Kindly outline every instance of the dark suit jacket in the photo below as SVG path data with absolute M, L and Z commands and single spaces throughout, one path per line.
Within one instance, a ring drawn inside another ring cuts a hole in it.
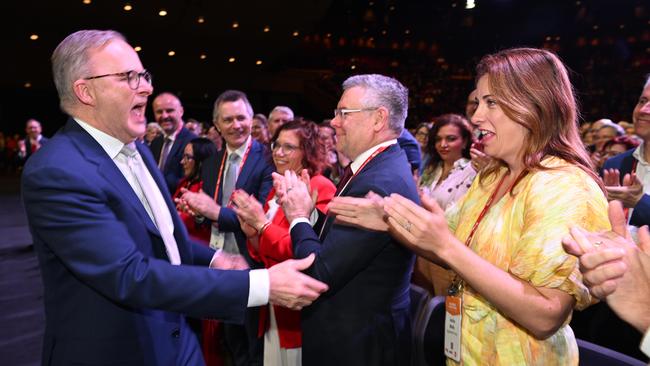
M 29 224 L 43 277 L 46 320 L 43 354 L 43 365 L 100 364 L 138 365 L 174 365 L 179 354 L 199 350 L 197 340 L 186 342 L 188 328 L 181 313 L 199 317 L 212 317 L 242 323 L 248 298 L 248 271 L 220 271 L 186 264 L 206 266 L 214 253 L 209 248 L 190 242 L 159 171 L 148 149 L 139 143 L 138 150 L 162 193 L 173 220 L 182 267 L 169 264 L 161 236 L 136 195 L 116 165 L 98 143 L 71 118 L 64 128 L 43 147 L 43 151 L 28 160 L 22 176 L 22 191 Z
M 169 191 L 172 195 L 175 192 L 179 182 L 184 177 L 183 168 L 180 162 L 181 162 L 184 150 L 188 142 L 197 137 L 195 134 L 183 127 L 179 132 L 172 146 L 162 171 Z M 164 136 L 161 135 L 154 139 L 149 147 L 150 148 L 156 163 L 159 161 L 164 143 Z
M 27 138 L 23 139 L 25 146 L 26 150 L 25 157 L 21 160 L 26 161 L 32 154 L 32 146 L 29 137 L 25 137 Z M 49 141 L 49 139 L 43 136 L 39 142 L 41 146 L 41 147 Z
M 295 225 L 291 232 L 295 258 L 303 258 L 312 253 L 317 253 L 315 263 L 304 272 L 329 285 L 329 290 L 310 306 L 302 310 L 303 350 L 303 365 L 408 365 L 410 360 L 411 340 L 409 317 L 409 283 L 415 256 L 387 233 L 366 230 L 335 224 L 332 217 L 327 217 L 321 241 L 310 225 L 303 223 Z M 376 156 L 351 180 L 341 195 L 363 197 L 371 190 L 382 196 L 397 193 L 419 203 L 418 193 L 405 154 L 396 143 Z
M 636 148 L 635 148 L 615 156 L 607 160 L 602 169 L 618 169 L 620 173 L 621 181 L 624 176 L 632 171 L 633 165 L 636 159 L 633 157 L 633 153 Z M 650 225 L 650 196 L 644 193 L 641 199 L 634 208 L 630 220 L 630 224 L 639 227 L 646 225 Z
M 405 128 L 404 128 L 401 134 L 398 138 L 398 143 L 401 148 L 405 151 L 408 161 L 411 165 L 411 169 L 414 171 L 419 171 L 422 163 L 422 158 L 421 154 L 420 145 L 412 134 Z
M 249 194 L 253 195 L 263 204 L 272 187 L 272 178 L 271 174 L 275 170 L 263 145 L 259 144 L 255 139 L 252 139 L 252 145 L 247 158 L 238 176 L 235 186 L 236 189 L 241 189 Z M 244 256 L 252 267 L 259 268 L 263 268 L 262 264 L 252 260 L 248 252 L 245 236 L 241 230 L 240 225 L 235 212 L 229 207 L 224 207 L 227 202 L 222 206 L 217 222 L 220 230 L 228 232 L 234 232 L 237 242 L 240 254 Z M 219 171 L 224 160 L 224 154 L 227 154 L 227 148 L 225 147 L 214 156 L 205 160 L 202 166 L 202 170 L 201 175 L 203 183 L 203 189 L 209 196 L 214 197 Z M 221 185 L 217 199 L 217 203 L 222 204 L 223 182 L 224 180 L 222 176 Z M 222 175 L 226 173 L 222 171 Z

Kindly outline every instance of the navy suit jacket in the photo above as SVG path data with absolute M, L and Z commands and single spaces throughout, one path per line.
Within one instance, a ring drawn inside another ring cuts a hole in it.
M 310 225 L 301 222 L 292 228 L 291 235 L 295 258 L 302 258 L 316 252 L 316 262 L 304 272 L 329 285 L 329 290 L 310 306 L 302 310 L 303 351 L 303 365 L 409 365 L 411 342 L 409 307 L 409 283 L 415 256 L 385 232 L 378 232 L 334 224 L 333 217 L 327 216 L 321 241 Z M 418 192 L 405 154 L 396 143 L 374 158 L 349 182 L 341 196 L 364 197 L 370 190 L 384 197 L 396 193 L 419 203 Z
M 25 157 L 21 159 L 23 162 L 27 160 L 32 154 L 32 148 L 31 141 L 28 136 L 24 139 L 23 139 L 25 146 L 26 151 L 25 152 Z M 43 136 L 42 136 L 40 142 L 39 140 L 39 144 L 42 146 L 41 147 L 49 141 L 49 139 Z
M 615 156 L 607 160 L 602 169 L 618 169 L 620 173 L 621 181 L 626 174 L 631 173 L 635 159 L 633 155 L 635 148 Z M 639 227 L 646 225 L 650 225 L 650 195 L 644 193 L 641 199 L 634 208 L 630 220 L 630 224 Z
M 182 157 L 185 148 L 188 142 L 197 137 L 195 134 L 183 127 L 179 132 L 174 141 L 162 170 L 166 184 L 170 193 L 173 194 L 176 190 L 179 182 L 184 176 L 183 168 L 181 164 Z M 151 142 L 150 148 L 156 163 L 159 161 L 164 143 L 164 136 L 159 136 Z
M 257 198 L 263 205 L 273 185 L 272 174 L 275 169 L 264 146 L 251 138 L 252 145 L 235 184 L 235 189 L 241 189 Z M 222 206 L 217 222 L 219 229 L 225 232 L 234 232 L 240 254 L 244 256 L 252 268 L 263 268 L 262 264 L 253 260 L 249 255 L 246 243 L 246 238 L 241 229 L 236 213 L 230 207 L 226 207 L 227 203 L 222 203 L 223 184 L 225 172 L 223 170 L 217 201 Z M 216 155 L 205 160 L 202 166 L 201 176 L 203 183 L 203 189 L 209 196 L 214 197 L 219 173 L 227 148 L 223 147 Z
M 421 154 L 420 145 L 412 134 L 405 128 L 397 139 L 400 146 L 405 152 L 409 163 L 411 164 L 411 169 L 414 171 L 419 171 L 422 163 L 422 158 Z
M 164 197 L 175 227 L 174 233 L 183 266 L 169 264 L 161 236 L 136 195 L 116 165 L 102 148 L 78 123 L 70 119 L 64 128 L 27 162 L 22 177 L 22 195 L 43 278 L 46 321 L 42 361 L 44 365 L 101 364 L 142 365 L 175 365 L 179 354 L 186 354 L 192 347 L 199 353 L 198 342 L 183 342 L 189 329 L 184 321 L 182 313 L 198 317 L 211 317 L 242 323 L 247 305 L 249 280 L 247 271 L 220 271 L 194 265 L 207 265 L 213 253 L 209 248 L 189 241 L 187 233 L 165 188 L 165 183 L 148 149 L 138 142 L 138 150 Z

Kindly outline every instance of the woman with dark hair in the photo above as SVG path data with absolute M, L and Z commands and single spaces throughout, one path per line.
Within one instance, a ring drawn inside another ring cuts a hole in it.
M 464 197 L 445 212 L 429 197 L 422 195 L 422 207 L 400 195 L 392 195 L 383 201 L 384 217 L 376 214 L 364 220 L 364 225 L 375 227 L 386 220 L 385 230 L 390 230 L 400 241 L 423 257 L 452 269 L 457 276 L 447 295 L 447 320 L 456 326 L 446 332 L 447 365 L 578 365 L 578 347 L 569 323 L 573 308 L 582 309 L 591 304 L 591 298 L 581 276 L 576 258 L 563 251 L 562 240 L 573 226 L 586 226 L 588 231 L 610 230 L 604 188 L 594 170 L 578 133 L 578 113 L 573 90 L 565 67 L 555 54 L 541 49 L 517 48 L 485 56 L 477 67 L 477 94 L 479 106 L 472 118 L 480 133 L 479 139 L 491 161 L 480 173 Z
M 308 184 L 314 192 L 317 192 L 316 210 L 312 213 L 311 224 L 315 224 L 319 215 L 327 213 L 327 205 L 335 193 L 336 189 L 332 182 L 320 174 L 326 163 L 325 148 L 319 138 L 319 129 L 315 123 L 301 120 L 294 120 L 280 126 L 273 137 L 271 145 L 272 155 L 278 174 L 283 174 L 289 169 L 300 175 L 305 169 L 311 178 Z M 253 197 L 240 190 L 233 192 L 233 201 L 243 229 L 248 238 L 249 253 L 253 259 L 263 262 L 267 268 L 285 260 L 293 258 L 293 254 L 288 222 L 276 201 L 275 189 L 271 189 L 264 207 Z M 264 332 L 264 365 L 301 365 L 301 347 L 300 312 L 270 305 L 260 311 L 260 333 Z
M 414 136 L 418 143 L 420 147 L 421 159 L 421 165 L 418 174 L 421 175 L 428 163 L 431 157 L 427 149 L 428 145 L 430 131 L 432 123 L 426 122 L 422 122 L 416 127 L 415 131 Z
M 470 186 L 476 174 L 470 162 L 471 128 L 466 119 L 458 114 L 445 114 L 436 118 L 433 126 L 430 131 L 426 150 L 430 157 L 428 162 L 423 171 L 420 181 L 420 187 L 431 197 L 435 199 L 439 206 L 445 209 L 462 197 Z
M 200 179 L 200 172 L 203 161 L 217 152 L 216 147 L 212 141 L 206 138 L 195 138 L 186 145 L 182 156 L 181 163 L 183 167 L 184 177 L 179 183 L 173 197 L 174 201 L 182 196 L 181 189 L 184 188 L 192 192 L 199 192 L 202 188 L 203 183 Z M 191 238 L 208 246 L 209 243 L 211 231 L 209 226 L 197 224 L 193 216 L 186 212 L 179 210 L 178 212 L 186 227 Z
M 173 196 L 173 200 L 179 199 L 182 195 L 181 189 L 185 188 L 189 191 L 194 192 L 199 192 L 202 188 L 203 183 L 200 178 L 200 173 L 203 162 L 209 157 L 217 153 L 217 149 L 213 141 L 207 138 L 200 137 L 190 140 L 185 147 L 181 162 L 183 168 L 184 176 L 179 183 Z M 203 356 L 207 366 L 221 366 L 225 364 L 225 360 L 223 357 L 224 352 L 219 345 L 220 333 L 220 322 L 212 319 L 202 319 L 200 322 Z M 202 243 L 208 247 L 212 228 L 208 225 L 201 225 L 196 222 L 194 216 L 183 210 L 177 210 L 180 217 L 184 223 L 190 237 L 197 242 Z
M 267 119 L 265 115 L 260 113 L 258 113 L 253 116 L 253 122 L 251 128 L 251 136 L 263 145 L 268 146 L 269 141 L 270 139 Z
M 457 114 L 444 114 L 434 119 L 435 122 L 429 133 L 426 149 L 429 159 L 424 167 L 419 186 L 424 194 L 434 199 L 441 208 L 445 209 L 452 205 L 466 193 L 476 176 L 476 172 L 470 161 L 471 127 L 464 116 Z M 440 266 L 421 257 L 417 257 L 412 278 L 412 282 L 428 290 L 436 295 L 446 295 L 449 286 L 453 278 L 453 273 Z

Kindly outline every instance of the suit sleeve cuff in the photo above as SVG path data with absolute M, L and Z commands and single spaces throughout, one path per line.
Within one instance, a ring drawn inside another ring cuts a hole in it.
M 311 226 L 310 220 L 307 218 L 301 217 L 300 217 L 293 219 L 290 225 L 289 231 L 291 231 L 295 225 L 296 225 L 299 223 L 306 223 L 310 225 Z
M 640 349 L 646 354 L 646 356 L 650 357 L 650 327 L 646 332 L 643 339 L 641 343 Z
M 249 271 L 249 293 L 247 307 L 252 307 L 261 306 L 267 304 L 269 300 L 270 286 L 270 281 L 269 274 L 267 269 L 257 269 Z

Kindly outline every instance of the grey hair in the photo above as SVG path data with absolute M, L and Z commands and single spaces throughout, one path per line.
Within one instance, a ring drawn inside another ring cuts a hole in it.
M 85 76 L 89 73 L 88 63 L 89 59 L 88 51 L 92 49 L 101 47 L 110 42 L 116 40 L 126 41 L 125 37 L 118 32 L 111 30 L 81 30 L 67 36 L 56 48 L 51 57 L 53 76 L 54 81 L 59 97 L 61 109 L 69 114 L 69 109 L 76 101 L 76 97 L 73 90 L 73 82 Z
M 245 93 L 241 91 L 235 90 L 227 90 L 219 95 L 216 100 L 214 104 L 213 111 L 213 122 L 218 120 L 219 114 L 219 106 L 226 102 L 235 102 L 239 100 L 243 101 L 250 118 L 252 118 L 254 115 L 252 107 Z
M 598 131 L 605 128 L 611 128 L 615 130 L 617 135 L 617 136 L 621 136 L 625 134 L 625 132 L 624 128 L 613 122 L 612 120 L 608 119 L 601 119 L 602 125 L 598 130 Z
M 269 114 L 269 119 L 271 118 L 270 116 L 275 112 L 282 112 L 287 114 L 290 116 L 289 119 L 292 120 L 294 119 L 294 113 L 292 109 L 286 106 L 275 106 Z
M 388 109 L 389 113 L 389 128 L 399 136 L 403 130 L 408 111 L 408 89 L 396 79 L 378 74 L 364 74 L 350 77 L 343 82 L 343 89 L 344 91 L 354 87 L 359 87 L 364 88 L 366 92 L 362 100 L 365 108 L 378 107 L 382 106 Z
M 147 129 L 149 129 L 151 127 L 156 129 L 157 131 L 162 132 L 163 132 L 163 130 L 161 126 L 156 122 L 151 122 L 147 123 Z

